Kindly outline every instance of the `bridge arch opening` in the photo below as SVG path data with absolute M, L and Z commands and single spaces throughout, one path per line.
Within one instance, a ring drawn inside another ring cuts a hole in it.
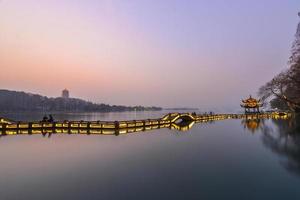
M 187 124 L 191 122 L 195 121 L 195 120 L 191 115 L 187 114 L 183 115 L 179 115 L 175 118 L 173 119 L 173 123 L 178 124 Z

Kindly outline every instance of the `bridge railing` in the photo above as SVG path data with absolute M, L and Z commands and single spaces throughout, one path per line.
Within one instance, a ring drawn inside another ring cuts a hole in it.
M 246 118 L 246 119 L 269 118 L 279 118 L 279 115 L 276 113 L 265 113 L 252 115 L 238 114 L 226 114 L 204 115 L 192 115 L 188 113 L 171 113 L 159 119 L 133 120 L 125 121 L 114 121 L 116 122 L 111 121 L 107 122 L 108 121 L 72 121 L 52 122 L 54 123 L 46 122 L 24 122 L 4 123 L 0 123 L 0 129 L 10 130 L 17 129 L 23 129 L 21 130 L 30 129 L 60 129 L 58 128 L 65 129 L 116 129 L 133 128 L 137 128 L 151 126 L 157 126 L 168 125 L 172 123 L 175 123 L 174 120 L 181 117 L 187 116 L 191 117 L 194 121 L 199 122 L 203 122 L 216 120 L 233 119 L 241 119 Z

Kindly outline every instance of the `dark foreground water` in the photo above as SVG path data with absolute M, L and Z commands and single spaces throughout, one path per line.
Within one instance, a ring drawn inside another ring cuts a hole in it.
M 77 135 L 62 135 L 54 134 L 50 138 L 39 135 L 28 135 L 6 136 L 0 138 L 0 200 L 28 199 L 32 200 L 67 199 L 211 199 L 300 199 L 300 138 L 299 125 L 293 120 L 266 120 L 254 121 L 226 120 L 207 124 L 196 124 L 189 131 L 181 132 L 175 130 L 163 129 L 117 136 Z M 57 114 L 53 116 L 57 119 L 114 120 L 123 119 L 138 119 L 162 116 L 161 112 L 143 113 L 79 114 Z M 41 118 L 42 114 L 0 114 L 19 120 L 37 120 Z

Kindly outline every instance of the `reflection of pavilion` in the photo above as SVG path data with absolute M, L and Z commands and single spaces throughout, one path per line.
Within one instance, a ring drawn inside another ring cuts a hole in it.
M 258 119 L 246 119 L 248 118 L 242 120 L 242 122 L 243 126 L 244 124 L 244 128 L 249 130 L 253 133 L 254 133 L 260 129 L 261 125 L 262 123 L 263 125 L 262 119 L 256 118 Z
M 258 100 L 254 98 L 253 99 L 251 95 L 250 96 L 248 99 L 242 100 L 241 108 L 242 106 L 245 110 L 245 112 L 246 114 L 251 113 L 251 114 L 254 113 L 260 113 L 259 109 L 262 105 L 260 101 L 261 100 Z

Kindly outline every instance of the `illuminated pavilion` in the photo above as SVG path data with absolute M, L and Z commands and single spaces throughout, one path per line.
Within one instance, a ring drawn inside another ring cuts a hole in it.
M 242 100 L 241 108 L 242 106 L 245 110 L 246 115 L 248 113 L 260 113 L 259 107 L 260 108 L 262 106 L 261 101 L 254 98 L 252 98 L 251 94 L 250 97 L 248 99 Z

